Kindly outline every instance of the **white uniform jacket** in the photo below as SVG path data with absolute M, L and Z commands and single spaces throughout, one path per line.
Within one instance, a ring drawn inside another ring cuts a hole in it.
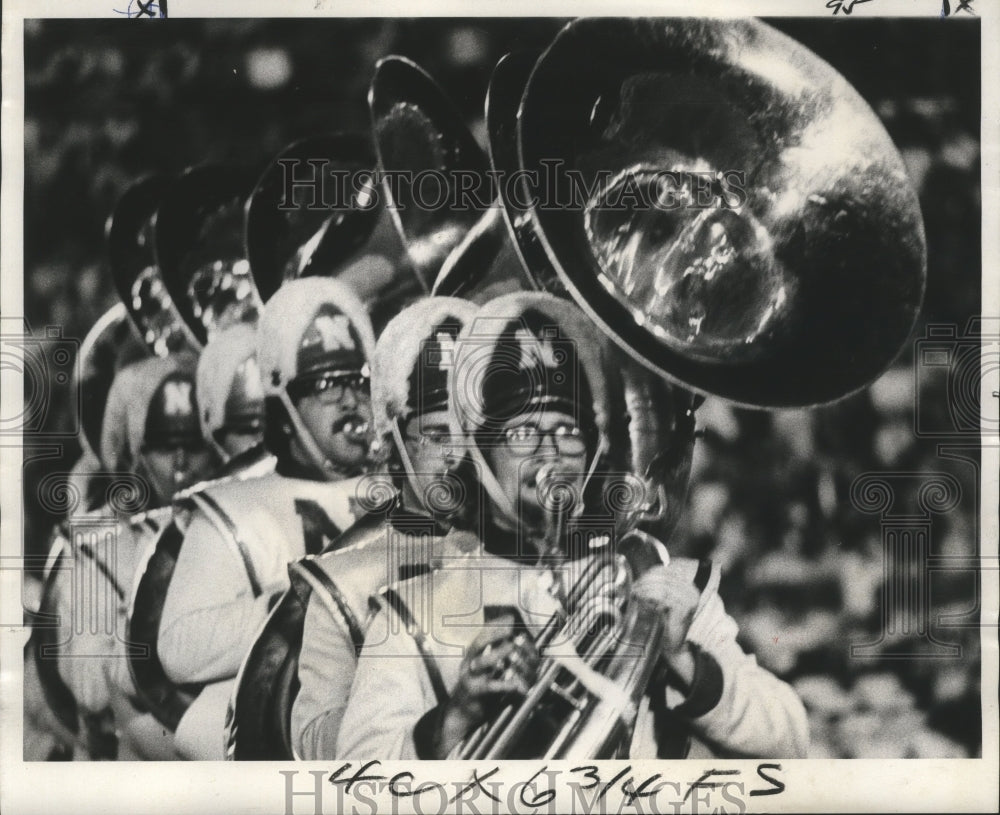
M 178 748 L 186 758 L 223 760 L 226 709 L 237 672 L 273 602 L 289 586 L 288 563 L 315 553 L 353 523 L 357 515 L 355 492 L 359 478 L 330 482 L 293 478 L 274 473 L 260 478 L 227 482 L 190 495 L 194 507 L 163 608 L 158 641 L 159 656 L 168 677 L 177 684 L 209 683 L 182 718 L 176 732 Z
M 484 626 L 490 606 L 509 607 L 517 597 L 518 610 L 529 630 L 537 631 L 559 606 L 551 591 L 552 573 L 488 555 L 448 562 L 439 570 L 401 583 L 382 595 L 379 612 L 371 622 L 337 738 L 336 758 L 383 759 L 421 758 L 413 731 L 423 714 L 439 705 L 456 684 L 464 651 Z M 694 680 L 686 696 L 668 685 L 663 702 L 674 717 L 685 724 L 699 744 L 691 747 L 690 755 L 710 753 L 746 757 L 805 757 L 808 736 L 804 707 L 792 688 L 764 669 L 736 643 L 737 625 L 726 613 L 718 593 L 719 571 L 707 563 L 673 558 L 667 568 L 680 571 L 701 589 L 700 601 L 686 638 L 698 655 Z M 641 711 L 630 750 L 633 758 L 655 758 L 661 745 L 652 740 L 651 713 Z
M 137 568 L 172 515 L 169 506 L 145 512 L 126 519 L 106 507 L 70 519 L 66 525 L 67 536 L 57 536 L 50 561 L 54 566 L 59 548 L 71 557 L 61 559 L 58 571 L 49 583 L 63 630 L 58 659 L 58 673 L 74 697 L 83 722 L 107 710 L 113 711 L 120 759 L 172 759 L 171 737 L 150 715 L 135 707 L 136 693 L 128 668 L 126 634 L 127 614 Z
M 292 744 L 299 757 L 306 760 L 333 759 L 337 734 L 350 690 L 356 664 L 370 623 L 378 607 L 369 600 L 387 586 L 420 572 L 439 567 L 448 559 L 461 557 L 479 547 L 478 538 L 470 533 L 452 530 L 442 535 L 429 518 L 407 514 L 373 524 L 362 523 L 347 533 L 337 549 L 307 562 L 297 564 L 295 568 L 319 568 L 326 579 L 312 581 L 314 587 L 306 610 L 298 669 L 300 688 L 292 708 L 291 723 Z

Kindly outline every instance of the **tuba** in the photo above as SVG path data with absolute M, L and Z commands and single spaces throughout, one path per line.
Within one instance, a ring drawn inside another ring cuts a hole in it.
M 870 107 L 837 71 L 805 47 L 757 20 L 586 19 L 567 24 L 531 69 L 500 154 L 518 157 L 521 231 L 532 234 L 568 295 L 624 350 L 648 369 L 698 392 L 756 408 L 806 407 L 835 401 L 868 385 L 892 363 L 914 324 L 923 297 L 926 259 L 925 237 L 917 198 L 897 149 Z
M 202 346 L 183 318 L 167 287 L 157 260 L 155 248 L 155 227 L 157 211 L 170 184 L 170 179 L 150 175 L 139 179 L 121 195 L 106 223 L 105 233 L 112 276 L 117 292 L 142 340 L 153 355 L 160 356 L 184 351 L 197 352 Z
M 467 252 L 468 234 L 482 232 L 477 227 L 493 197 L 487 158 L 440 86 L 416 64 L 404 57 L 390 56 L 379 61 L 370 85 L 368 98 L 378 167 L 382 180 L 382 189 L 393 224 L 425 293 L 429 293 L 441 269 L 449 264 L 451 257 Z M 455 183 L 462 175 L 474 179 L 474 194 L 465 200 L 466 206 L 455 206 L 460 193 Z M 433 178 L 438 185 L 436 191 L 424 182 Z
M 284 282 L 306 276 L 328 276 L 349 285 L 370 308 L 374 325 L 379 326 L 403 304 L 423 290 L 406 261 L 389 212 L 376 191 L 375 158 L 370 139 L 361 134 L 338 132 L 312 136 L 289 144 L 266 166 L 246 204 L 245 231 L 245 251 L 260 299 L 265 304 Z
M 261 301 L 251 276 L 243 245 L 244 204 L 250 191 L 252 176 L 246 169 L 233 165 L 208 163 L 189 168 L 166 188 L 155 218 L 155 245 L 157 262 L 167 291 L 199 351 L 215 333 L 239 322 L 255 322 Z
M 537 679 L 526 695 L 502 704 L 497 714 L 461 741 L 449 757 L 458 759 L 539 758 L 546 759 L 614 759 L 628 744 L 645 693 L 657 665 L 663 631 L 662 615 L 630 595 L 633 582 L 650 568 L 669 559 L 660 541 L 635 529 L 587 557 L 573 562 L 577 574 L 563 593 L 563 607 L 541 630 L 534 641 L 542 657 Z M 569 500 L 566 489 L 562 498 L 551 499 L 565 487 L 548 473 L 539 473 L 539 488 L 554 505 L 552 526 L 561 527 Z
M 81 434 L 79 440 L 85 456 L 100 461 L 100 440 L 107 397 L 115 376 L 120 369 L 145 357 L 150 351 L 141 341 L 124 303 L 115 304 L 97 320 L 80 345 L 76 377 L 78 390 L 88 396 L 81 403 Z
M 759 21 L 678 19 L 581 19 L 568 24 L 541 55 L 511 54 L 497 65 L 490 83 L 486 115 L 495 198 L 438 266 L 432 293 L 476 299 L 501 284 L 544 290 L 573 300 L 614 342 L 620 350 L 627 475 L 641 488 L 622 515 L 617 544 L 586 559 L 587 566 L 565 595 L 565 608 L 538 637 L 543 660 L 535 687 L 461 742 L 452 755 L 459 758 L 507 758 L 542 753 L 547 758 L 610 758 L 624 747 L 655 666 L 663 633 L 659 616 L 630 596 L 629 587 L 650 565 L 667 560 L 664 547 L 684 500 L 694 438 L 693 410 L 705 395 L 760 409 L 815 406 L 837 400 L 868 385 L 893 362 L 915 322 L 924 295 L 926 247 L 918 201 L 897 150 L 870 107 L 836 70 L 798 43 Z

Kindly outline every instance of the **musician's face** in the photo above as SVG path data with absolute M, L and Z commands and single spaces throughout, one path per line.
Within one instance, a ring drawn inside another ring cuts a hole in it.
M 145 445 L 140 454 L 141 469 L 148 480 L 151 488 L 151 499 L 156 507 L 168 504 L 175 493 L 209 477 L 216 459 L 206 443 L 193 443 L 188 445 Z
M 336 467 L 350 469 L 360 466 L 366 459 L 370 442 L 369 430 L 372 418 L 367 382 L 345 380 L 331 384 L 301 397 L 296 403 L 296 408 L 303 423 L 324 456 Z M 311 462 L 301 446 L 294 439 L 291 448 L 292 456 L 300 463 L 308 466 Z
M 456 447 L 453 440 L 447 410 L 438 410 L 424 413 L 409 420 L 402 429 L 402 436 L 413 471 L 417 501 L 428 508 L 426 497 L 431 495 L 436 487 L 442 487 L 442 477 L 457 461 L 455 453 Z
M 539 498 L 537 478 L 542 467 L 551 463 L 555 473 L 576 487 L 577 494 L 582 489 L 587 463 L 586 448 L 581 430 L 572 416 L 560 410 L 543 409 L 508 421 L 503 426 L 502 438 L 491 448 L 490 459 L 495 477 L 506 496 L 521 513 L 521 522 L 534 526 L 544 522 L 544 513 Z

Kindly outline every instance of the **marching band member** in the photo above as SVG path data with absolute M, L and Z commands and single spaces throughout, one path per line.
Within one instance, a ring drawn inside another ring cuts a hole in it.
M 177 749 L 185 758 L 222 759 L 226 708 L 237 671 L 272 603 L 288 586 L 287 563 L 317 551 L 356 520 L 354 492 L 368 461 L 371 414 L 368 387 L 368 363 L 374 343 L 367 313 L 355 295 L 344 286 L 326 278 L 305 278 L 287 283 L 267 303 L 258 328 L 257 359 L 265 394 L 265 444 L 277 460 L 275 473 L 259 478 L 225 483 L 196 494 L 198 509 L 192 514 L 165 602 L 159 633 L 158 653 L 168 677 L 177 684 L 208 683 L 182 717 L 176 731 Z
M 333 757 L 337 733 L 368 615 L 368 597 L 382 585 L 442 558 L 479 545 L 475 536 L 453 527 L 458 512 L 479 511 L 467 504 L 467 491 L 457 472 L 464 454 L 453 439 L 447 410 L 448 378 L 453 362 L 456 336 L 478 310 L 471 303 L 457 298 L 430 297 L 405 308 L 389 322 L 377 342 L 372 367 L 372 396 L 378 436 L 391 438 L 399 489 L 390 511 L 365 518 L 334 543 L 334 549 L 313 561 L 330 580 L 312 593 L 306 611 L 298 671 L 300 688 L 291 712 L 291 739 L 298 756 L 308 760 Z
M 197 508 L 210 500 L 215 489 L 224 483 L 261 477 L 273 473 L 275 461 L 263 446 L 264 395 L 256 362 L 255 325 L 239 323 L 213 332 L 199 357 L 196 376 L 196 395 L 203 438 L 218 452 L 222 465 L 209 481 L 204 481 L 176 494 L 173 500 L 173 516 L 148 552 L 146 560 L 139 565 L 128 618 L 128 639 L 135 650 L 129 665 L 138 696 L 153 715 L 172 733 L 197 689 L 176 687 L 167 677 L 158 656 L 158 631 L 165 599 L 187 525 Z
M 78 387 L 87 397 L 80 402 L 80 444 L 83 451 L 66 479 L 67 519 L 96 510 L 105 503 L 108 469 L 101 461 L 100 438 L 108 395 L 115 375 L 124 367 L 143 358 L 146 353 L 130 323 L 126 307 L 119 301 L 98 319 L 81 344 L 78 353 Z M 40 643 L 50 633 L 40 626 L 33 629 L 26 653 L 24 682 L 25 694 L 25 755 L 72 755 L 75 751 L 73 730 L 79 725 L 71 696 L 58 676 L 54 663 L 42 668 L 47 684 L 43 687 L 39 674 L 39 647 L 47 648 L 52 642 Z M 46 596 L 45 581 L 36 581 L 28 575 L 28 588 L 37 590 L 35 597 L 39 605 L 25 605 L 34 612 L 52 612 L 53 596 Z M 69 534 L 56 532 L 57 547 L 53 548 L 47 576 L 50 585 L 61 578 L 50 571 L 64 550 L 63 545 Z
M 199 358 L 196 381 L 202 433 L 226 464 L 219 476 L 239 470 L 251 460 L 263 457 L 264 393 L 256 357 L 256 329 L 251 323 L 242 322 L 218 331 L 209 339 Z
M 528 692 L 543 660 L 576 658 L 537 650 L 532 635 L 554 615 L 564 613 L 570 577 L 579 573 L 609 539 L 585 531 L 570 536 L 573 523 L 554 523 L 539 490 L 551 472 L 558 472 L 569 490 L 585 496 L 590 476 L 608 446 L 611 373 L 604 357 L 604 340 L 575 306 L 543 294 L 517 294 L 490 301 L 478 313 L 474 332 L 462 332 L 450 383 L 451 408 L 456 421 L 468 438 L 489 500 L 483 553 L 447 561 L 434 571 L 402 581 L 380 593 L 378 613 L 370 625 L 337 738 L 336 757 L 442 759 L 499 710 L 500 703 Z M 725 612 L 717 592 L 719 571 L 677 558 L 649 569 L 632 587 L 633 600 L 654 606 L 664 625 L 656 681 L 649 683 L 630 747 L 633 756 L 670 755 L 678 747 L 659 725 L 666 719 L 680 722 L 713 752 L 731 755 L 797 757 L 806 754 L 805 710 L 791 688 L 763 669 L 736 643 L 737 625 Z M 533 758 L 542 734 L 533 731 L 511 757 Z M 408 605 L 402 598 L 424 598 L 419 606 Z
M 53 598 L 62 620 L 72 620 L 77 631 L 59 648 L 58 672 L 75 701 L 92 758 L 161 759 L 173 757 L 170 740 L 153 718 L 138 708 L 126 660 L 126 615 L 133 576 L 145 549 L 153 541 L 170 517 L 169 503 L 174 493 L 206 477 L 216 462 L 201 436 L 194 390 L 194 359 L 186 354 L 145 360 L 124 368 L 115 379 L 109 394 L 101 437 L 102 459 L 114 473 L 136 473 L 140 482 L 123 481 L 124 493 L 111 494 L 111 503 L 76 520 L 69 528 L 77 533 L 64 543 L 73 560 L 73 569 L 60 572 L 52 582 Z M 104 619 L 110 605 L 114 614 L 113 626 Z M 147 511 L 131 515 L 145 503 Z M 109 516 L 118 518 L 109 525 Z

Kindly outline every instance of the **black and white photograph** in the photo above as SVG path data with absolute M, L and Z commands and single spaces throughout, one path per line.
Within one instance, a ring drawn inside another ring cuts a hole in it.
M 514 812 L 996 811 L 998 778 L 998 435 L 1000 431 L 1000 263 L 996 9 L 970 0 L 917 0 L 899 17 L 895 0 L 580 8 L 587 16 L 543 16 L 549 8 L 483 7 L 491 16 L 350 16 L 325 5 L 216 11 L 160 0 L 118 0 L 122 8 L 4 9 L 2 260 L 2 797 L 13 812 Z

